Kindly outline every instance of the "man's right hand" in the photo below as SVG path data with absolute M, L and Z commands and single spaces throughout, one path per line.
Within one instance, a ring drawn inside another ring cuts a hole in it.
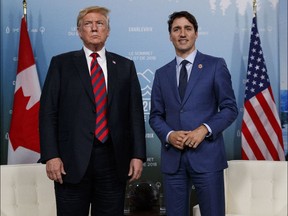
M 48 178 L 52 180 L 60 183 L 61 184 L 63 183 L 62 176 L 62 175 L 66 175 L 66 172 L 65 172 L 63 163 L 61 159 L 59 158 L 55 158 L 48 160 L 46 163 L 46 171 Z
M 185 145 L 183 142 L 183 140 L 189 132 L 190 131 L 174 131 L 170 133 L 168 139 L 169 143 L 174 146 L 174 147 L 179 149 L 182 150 L 184 149 Z

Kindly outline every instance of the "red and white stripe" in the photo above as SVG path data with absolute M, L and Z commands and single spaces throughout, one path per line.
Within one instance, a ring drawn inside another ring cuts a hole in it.
M 245 101 L 244 108 L 244 112 L 242 126 L 242 158 L 249 160 L 285 160 L 284 147 L 280 123 L 276 105 L 275 104 L 272 92 L 271 87 L 269 87 L 250 99 Z

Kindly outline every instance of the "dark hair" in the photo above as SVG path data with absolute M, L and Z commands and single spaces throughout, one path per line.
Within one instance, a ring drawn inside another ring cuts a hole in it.
M 171 32 L 172 25 L 175 19 L 183 17 L 187 19 L 193 26 L 196 33 L 198 30 L 198 24 L 196 19 L 193 15 L 186 11 L 181 11 L 179 12 L 175 12 L 169 16 L 168 25 L 168 30 L 170 34 Z

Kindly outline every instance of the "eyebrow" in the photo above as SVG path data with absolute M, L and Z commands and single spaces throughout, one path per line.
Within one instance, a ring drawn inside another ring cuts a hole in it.
M 87 19 L 89 20 L 83 20 L 83 22 L 105 22 L 105 20 L 93 20 Z

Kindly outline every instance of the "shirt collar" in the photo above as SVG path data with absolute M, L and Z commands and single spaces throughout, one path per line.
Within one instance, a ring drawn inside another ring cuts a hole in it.
M 195 49 L 192 53 L 187 56 L 187 58 L 185 58 L 185 60 L 189 61 L 192 65 L 193 64 L 195 57 L 197 53 L 197 49 Z M 176 55 L 176 60 L 178 67 L 184 59 L 182 58 L 182 57 Z
M 105 54 L 106 50 L 104 46 L 100 51 L 97 52 L 99 56 L 102 60 L 105 60 L 106 59 L 106 55 Z M 94 52 L 92 51 L 86 47 L 84 45 L 83 48 L 86 58 L 89 58 L 92 53 Z

